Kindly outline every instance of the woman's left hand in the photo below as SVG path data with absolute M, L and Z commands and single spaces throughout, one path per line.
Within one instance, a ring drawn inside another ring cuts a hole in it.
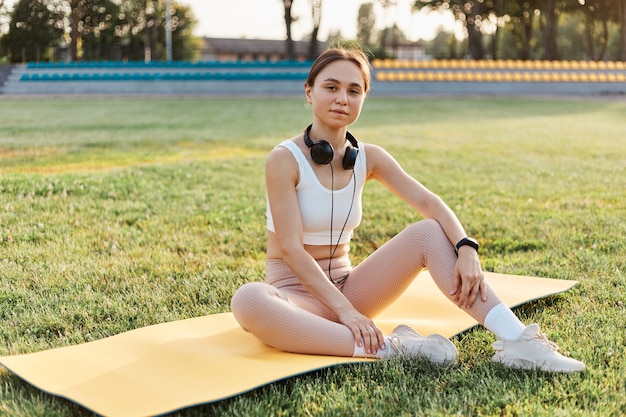
M 455 266 L 454 277 L 455 284 L 453 290 L 450 294 L 458 307 L 466 309 L 471 308 L 480 295 L 482 301 L 486 301 L 484 277 L 477 253 L 473 248 L 463 247 L 459 249 L 457 262 Z

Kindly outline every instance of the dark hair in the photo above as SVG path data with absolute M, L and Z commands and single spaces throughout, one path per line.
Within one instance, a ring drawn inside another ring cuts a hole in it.
M 361 71 L 364 81 L 364 92 L 367 93 L 370 88 L 371 81 L 370 64 L 366 54 L 362 50 L 355 47 L 348 47 L 339 46 L 335 47 L 332 47 L 326 50 L 316 59 L 312 65 L 306 82 L 309 86 L 313 86 L 315 80 L 319 73 L 328 65 L 333 62 L 340 60 L 345 60 L 354 63 Z

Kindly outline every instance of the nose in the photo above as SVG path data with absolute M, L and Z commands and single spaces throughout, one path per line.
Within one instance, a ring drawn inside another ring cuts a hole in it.
M 347 91 L 343 90 L 339 90 L 336 97 L 336 102 L 339 104 L 346 104 L 347 102 Z

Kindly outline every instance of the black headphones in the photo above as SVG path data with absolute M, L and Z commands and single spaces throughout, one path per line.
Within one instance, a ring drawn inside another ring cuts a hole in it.
M 319 164 L 329 164 L 332 160 L 334 156 L 334 151 L 329 142 L 322 140 L 313 143 L 309 136 L 312 125 L 309 125 L 304 132 L 304 141 L 306 145 L 310 150 L 313 161 Z M 352 146 L 346 149 L 342 163 L 345 170 L 349 170 L 354 168 L 358 154 L 358 143 L 355 137 L 350 133 L 346 131 L 346 139 L 350 142 Z

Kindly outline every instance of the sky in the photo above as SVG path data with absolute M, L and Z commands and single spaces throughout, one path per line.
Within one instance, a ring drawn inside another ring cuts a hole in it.
M 190 5 L 199 22 L 196 32 L 197 35 L 216 37 L 279 39 L 285 39 L 285 32 L 283 0 L 178 0 L 183 4 Z M 401 30 L 413 41 L 420 39 L 428 40 L 434 38 L 440 23 L 451 29 L 454 19 L 450 16 L 445 17 L 433 12 L 411 12 L 412 0 L 396 0 L 396 6 L 387 9 L 386 14 L 377 0 L 371 0 L 375 5 L 377 28 L 383 28 L 386 20 L 389 25 L 397 23 Z M 358 10 L 361 4 L 368 0 L 323 0 L 319 39 L 325 40 L 330 32 L 340 31 L 344 38 L 354 39 L 356 35 Z M 299 18 L 292 26 L 293 38 L 297 40 L 307 38 L 312 30 L 312 24 L 310 0 L 293 0 L 292 14 Z
M 191 7 L 198 22 L 195 32 L 197 36 L 229 38 L 285 39 L 283 0 L 176 0 L 180 3 Z M 396 0 L 396 5 L 384 11 L 377 0 L 369 0 L 375 4 L 376 24 L 377 30 L 396 23 L 411 41 L 433 39 L 440 25 L 452 31 L 454 25 L 454 20 L 451 15 L 442 15 L 438 13 L 425 11 L 415 12 L 410 11 L 414 0 Z M 329 33 L 340 31 L 343 38 L 350 39 L 356 38 L 358 8 L 368 0 L 322 0 L 322 17 L 318 39 L 326 40 Z M 312 25 L 310 0 L 293 0 L 292 15 L 299 18 L 292 26 L 292 35 L 295 40 L 306 39 L 312 30 Z M 4 0 L 11 6 L 18 0 Z

